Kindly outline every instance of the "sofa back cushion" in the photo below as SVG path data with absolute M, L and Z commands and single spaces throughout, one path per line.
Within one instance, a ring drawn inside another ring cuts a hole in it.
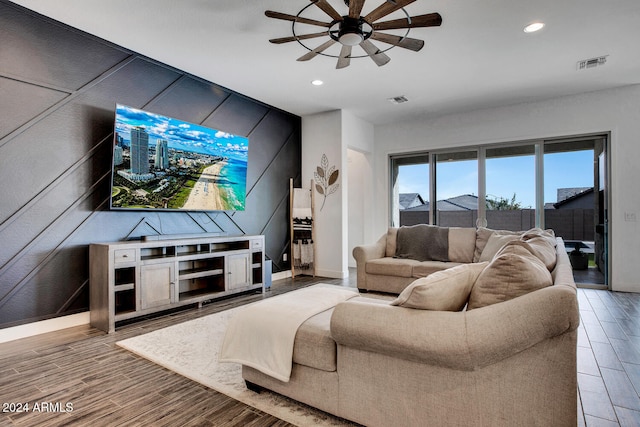
M 544 263 L 523 246 L 515 245 L 509 245 L 508 249 L 499 252 L 479 275 L 470 293 L 468 305 L 469 310 L 509 300 L 533 291 L 549 286 L 553 283 L 551 274 Z
M 387 232 L 386 241 L 386 257 L 394 257 L 396 254 L 396 247 L 398 228 L 396 227 L 389 227 Z
M 501 234 L 493 233 L 489 238 L 479 258 L 479 262 L 491 261 L 498 252 L 508 243 L 515 240 L 519 240 L 520 236 L 516 234 Z
M 476 231 L 476 238 L 474 256 L 473 262 L 479 262 L 481 256 L 484 249 L 487 244 L 490 237 L 495 234 L 500 235 L 513 235 L 520 236 L 522 232 L 511 231 L 507 230 L 495 230 L 483 227 L 478 227 Z
M 448 257 L 451 262 L 469 263 L 473 262 L 476 240 L 476 229 L 469 227 L 449 227 L 448 242 Z
M 392 305 L 425 310 L 452 311 L 460 311 L 466 304 L 473 285 L 483 269 L 489 264 L 487 263 L 469 263 L 433 273 L 426 277 L 417 279 L 401 292 L 399 296 L 390 303 Z

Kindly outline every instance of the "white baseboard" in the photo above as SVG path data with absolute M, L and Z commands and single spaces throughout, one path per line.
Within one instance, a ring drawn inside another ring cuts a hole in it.
M 3 329 L 0 329 L 0 343 L 11 341 L 19 339 L 68 328 L 76 326 L 86 325 L 90 323 L 90 314 L 88 311 L 80 313 L 56 318 Z
M 342 271 L 324 270 L 316 269 L 315 274 L 317 276 L 331 278 L 340 279 L 344 279 L 349 277 L 349 272 L 347 271 Z
M 288 278 L 292 277 L 291 270 L 284 270 L 286 271 L 277 272 L 272 274 L 272 281 L 274 281 Z

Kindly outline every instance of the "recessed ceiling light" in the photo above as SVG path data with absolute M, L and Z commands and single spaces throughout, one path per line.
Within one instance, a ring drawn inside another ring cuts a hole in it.
M 536 32 L 542 29 L 545 25 L 544 23 L 540 22 L 535 22 L 528 25 L 524 28 L 524 32 L 527 33 L 531 33 Z
M 321 80 L 316 79 L 311 82 L 312 85 L 316 86 L 320 86 L 324 84 L 325 83 Z

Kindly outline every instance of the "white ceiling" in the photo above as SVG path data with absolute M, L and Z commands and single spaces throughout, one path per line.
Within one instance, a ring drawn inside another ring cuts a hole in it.
M 632 84 L 640 83 L 640 0 L 417 0 L 405 8 L 411 16 L 439 11 L 443 19 L 442 27 L 412 29 L 408 36 L 425 40 L 425 47 L 418 53 L 395 47 L 388 52 L 392 62 L 378 68 L 369 58 L 353 59 L 350 68 L 335 70 L 336 59 L 319 56 L 306 63 L 295 60 L 308 51 L 295 42 L 279 45 L 269 43 L 267 39 L 291 36 L 291 23 L 265 17 L 264 10 L 272 10 L 294 15 L 309 4 L 309 0 L 55 0 L 13 0 L 18 4 L 157 60 L 292 113 L 303 115 L 342 108 L 375 124 L 529 101 Z M 608 54 L 606 65 L 577 72 L 576 61 Z M 537 20 L 545 21 L 546 27 L 538 33 L 524 34 L 524 25 Z M 329 21 L 329 17 L 312 5 L 303 16 Z M 408 97 L 409 103 L 394 106 L 386 99 L 402 95 Z M 301 25 L 295 30 L 301 34 L 321 31 L 320 27 Z M 328 0 L 341 14 L 347 14 L 343 0 Z M 363 15 L 385 0 L 366 0 Z M 307 41 L 311 49 L 321 44 L 325 38 Z M 309 83 L 319 78 L 326 83 L 318 88 Z M 403 17 L 397 12 L 382 20 Z

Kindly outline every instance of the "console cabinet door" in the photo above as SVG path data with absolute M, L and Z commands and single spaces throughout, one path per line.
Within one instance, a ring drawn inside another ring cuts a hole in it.
M 145 309 L 172 304 L 172 296 L 175 280 L 175 263 L 163 263 L 161 264 L 142 265 L 141 270 L 140 284 L 141 292 L 141 309 Z
M 242 254 L 230 255 L 226 257 L 227 269 L 227 289 L 230 290 L 250 286 L 250 258 L 248 253 L 246 254 Z

